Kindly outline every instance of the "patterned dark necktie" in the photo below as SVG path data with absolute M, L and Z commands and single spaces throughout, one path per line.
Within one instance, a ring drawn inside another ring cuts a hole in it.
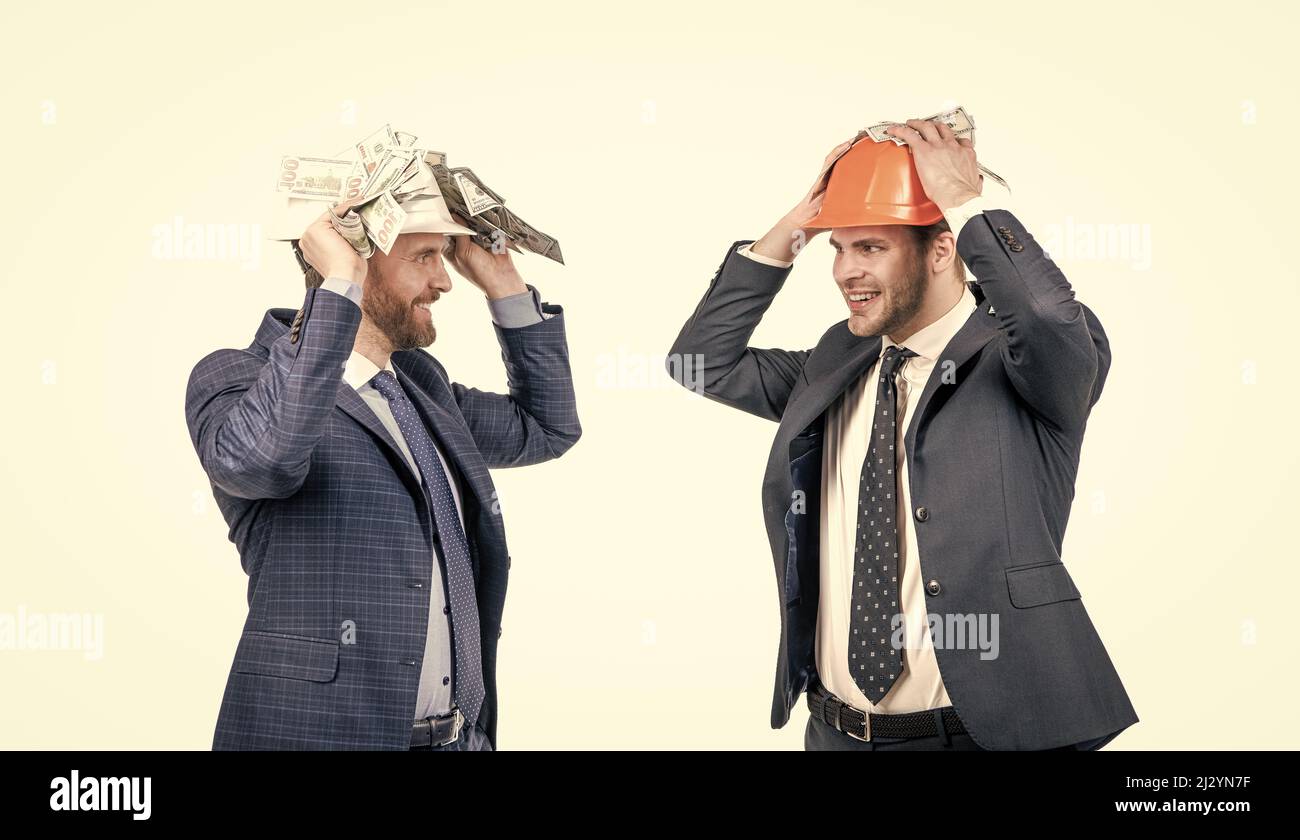
M 433 442 L 420 417 L 391 372 L 382 371 L 370 380 L 374 387 L 388 400 L 401 432 L 421 472 L 428 494 L 445 565 L 455 651 L 455 680 L 453 690 L 456 702 L 469 724 L 476 721 L 485 695 L 481 668 L 479 622 L 471 560 L 466 538 L 447 476 L 434 449 Z
M 862 467 L 859 492 L 850 621 L 849 652 L 850 673 L 863 694 L 873 703 L 879 702 L 893 685 L 903 666 L 899 651 L 892 644 L 892 617 L 900 612 L 898 607 L 901 573 L 897 523 L 896 426 L 897 391 L 895 377 L 905 360 L 917 356 L 914 351 L 891 346 L 886 348 L 881 359 L 873 425 L 867 454 Z

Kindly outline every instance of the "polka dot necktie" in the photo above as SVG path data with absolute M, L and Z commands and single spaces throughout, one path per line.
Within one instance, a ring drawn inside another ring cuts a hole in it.
M 382 371 L 371 379 L 372 385 L 388 400 L 400 430 L 421 472 L 428 495 L 445 566 L 455 652 L 455 679 L 453 690 L 456 702 L 469 723 L 476 721 L 485 695 L 481 668 L 479 622 L 471 560 L 466 538 L 447 476 L 434 449 L 434 444 L 423 422 L 392 373 Z
M 914 351 L 889 346 L 881 358 L 873 424 L 867 455 L 862 468 L 859 492 L 849 639 L 849 667 L 855 683 L 872 703 L 878 703 L 893 685 L 904 666 L 899 651 L 892 645 L 893 617 L 900 612 L 898 607 L 901 573 L 897 523 L 896 426 L 897 391 L 895 377 L 905 361 L 917 355 Z

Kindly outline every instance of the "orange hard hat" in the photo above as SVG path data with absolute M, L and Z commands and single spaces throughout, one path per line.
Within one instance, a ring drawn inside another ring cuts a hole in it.
M 886 224 L 929 225 L 943 219 L 943 212 L 925 194 L 917 172 L 910 147 L 889 142 L 876 142 L 864 137 L 832 164 L 820 212 L 805 227 L 822 229 Z

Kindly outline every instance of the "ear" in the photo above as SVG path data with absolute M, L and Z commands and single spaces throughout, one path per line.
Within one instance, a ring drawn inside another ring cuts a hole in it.
M 932 242 L 929 260 L 935 274 L 940 274 L 950 269 L 958 257 L 956 249 L 956 238 L 951 231 L 942 231 Z

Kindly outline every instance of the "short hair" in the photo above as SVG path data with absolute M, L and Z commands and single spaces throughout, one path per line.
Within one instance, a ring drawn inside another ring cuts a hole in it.
M 930 247 L 940 234 L 952 231 L 946 220 L 941 218 L 938 222 L 927 226 L 915 225 L 907 226 L 912 238 L 918 256 L 925 255 Z M 954 256 L 956 274 L 959 280 L 966 282 L 965 266 L 959 254 Z
M 294 254 L 304 273 L 305 284 L 307 289 L 318 288 L 323 284 L 324 278 L 303 258 L 298 239 L 295 239 L 290 241 Z

